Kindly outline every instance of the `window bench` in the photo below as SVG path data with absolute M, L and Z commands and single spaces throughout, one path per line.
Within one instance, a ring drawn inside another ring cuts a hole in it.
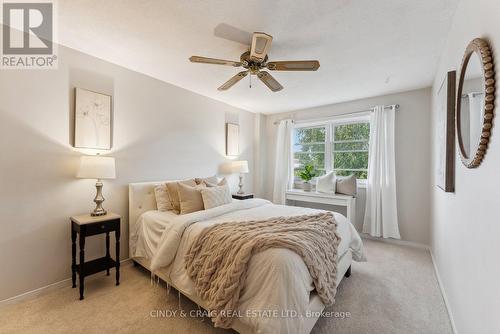
M 287 201 L 295 201 L 315 203 L 338 206 L 342 206 L 346 207 L 347 211 L 347 219 L 351 222 L 355 223 L 356 205 L 356 198 L 352 196 L 339 194 L 314 192 L 314 191 L 307 192 L 303 190 L 299 189 L 293 189 L 286 191 L 285 198 Z

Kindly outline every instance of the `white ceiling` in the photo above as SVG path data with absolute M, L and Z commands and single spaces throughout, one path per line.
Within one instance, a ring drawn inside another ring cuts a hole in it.
M 431 86 L 437 65 L 458 0 L 373 0 L 289 1 L 189 0 L 166 1 L 142 0 L 58 0 L 59 19 L 58 38 L 60 43 L 67 46 L 237 107 L 255 112 L 271 113 L 293 110 Z M 269 56 L 270 60 L 318 59 L 322 65 L 317 72 L 272 72 L 273 76 L 285 87 L 281 92 L 273 93 L 254 77 L 252 88 L 248 87 L 248 76 L 227 92 L 219 92 L 217 88 L 241 69 L 223 66 L 194 64 L 187 60 L 192 55 L 237 60 L 248 47 L 243 43 L 252 31 L 263 31 L 275 37 Z

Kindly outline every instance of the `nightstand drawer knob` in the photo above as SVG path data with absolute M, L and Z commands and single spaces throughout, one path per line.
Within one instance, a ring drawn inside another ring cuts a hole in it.
M 101 225 L 101 229 L 104 229 L 105 227 L 105 225 Z

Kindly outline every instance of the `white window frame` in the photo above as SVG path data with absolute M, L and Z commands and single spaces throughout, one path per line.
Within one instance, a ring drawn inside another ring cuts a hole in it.
M 333 155 L 336 153 L 333 151 L 335 126 L 347 124 L 369 122 L 370 118 L 369 113 L 360 115 L 347 117 L 334 117 L 327 119 L 319 121 L 299 121 L 295 122 L 294 130 L 297 129 L 304 128 L 325 127 L 325 167 L 324 165 L 325 171 L 329 171 L 333 170 Z M 358 187 L 366 187 L 366 179 L 357 179 Z

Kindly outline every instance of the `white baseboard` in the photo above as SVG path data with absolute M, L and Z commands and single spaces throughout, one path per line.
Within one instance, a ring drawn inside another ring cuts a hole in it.
M 402 240 L 399 239 L 387 238 L 374 237 L 364 233 L 360 233 L 360 236 L 364 239 L 373 240 L 387 243 L 391 244 L 407 246 L 426 250 L 430 250 L 429 246 L 427 245 L 415 242 Z
M 454 334 L 458 334 L 455 324 L 453 316 L 449 302 L 444 289 L 440 275 L 438 269 L 433 253 L 432 248 L 429 248 L 431 256 L 432 261 L 436 275 L 439 287 L 447 310 L 451 325 Z
M 71 286 L 72 282 L 71 278 L 67 278 L 58 282 L 53 283 L 46 286 L 35 289 L 0 301 L 0 306 L 17 303 L 26 300 L 31 299 L 46 293 L 59 289 Z M 132 264 L 132 260 L 133 259 L 130 258 L 120 261 L 121 266 L 127 266 Z

